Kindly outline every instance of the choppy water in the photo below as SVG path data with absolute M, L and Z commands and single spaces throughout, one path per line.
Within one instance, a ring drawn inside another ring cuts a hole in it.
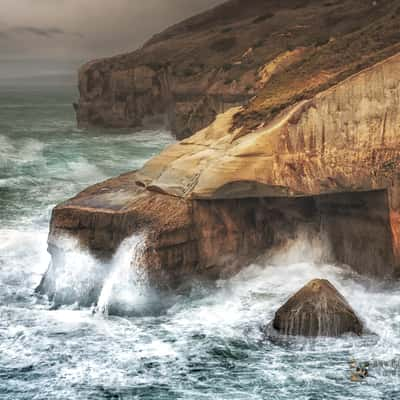
M 45 246 L 51 207 L 90 184 L 138 166 L 172 140 L 166 132 L 83 132 L 76 129 L 71 104 L 74 93 L 68 89 L 31 90 L 0 90 L 0 399 L 288 399 L 400 399 L 400 289 L 362 278 L 338 267 L 321 263 L 315 253 L 319 246 L 300 238 L 287 253 L 252 265 L 233 278 L 219 282 L 213 287 L 196 284 L 190 293 L 167 299 L 156 298 L 135 281 L 138 271 L 128 271 L 126 261 L 131 258 L 130 248 L 140 249 L 140 237 L 134 238 L 115 255 L 111 270 L 105 278 L 98 308 L 106 313 L 93 314 L 91 308 L 64 307 L 53 311 L 49 302 L 34 295 L 34 290 L 50 261 Z M 310 279 L 325 276 L 342 292 L 373 332 L 361 338 L 347 337 L 338 339 L 300 340 L 283 343 L 264 339 L 259 327 L 271 320 L 276 309 L 292 294 Z M 371 361 L 371 376 L 362 383 L 351 383 L 348 361 L 352 358 Z M 129 318 L 107 316 L 110 307 L 118 304 L 142 308 L 143 312 Z M 73 263 L 79 271 L 97 267 L 90 255 L 74 252 Z

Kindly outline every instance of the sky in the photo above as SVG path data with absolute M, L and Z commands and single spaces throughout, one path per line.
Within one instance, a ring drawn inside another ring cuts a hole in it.
M 73 74 L 78 66 L 88 60 L 135 50 L 154 34 L 185 18 L 224 2 L 224 0 L 0 0 L 0 79 L 67 74 Z

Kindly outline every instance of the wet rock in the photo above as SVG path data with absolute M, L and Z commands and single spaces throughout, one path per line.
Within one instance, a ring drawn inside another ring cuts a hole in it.
M 65 270 L 65 260 L 68 249 L 63 238 L 73 238 L 79 242 L 79 247 L 86 250 L 97 259 L 107 264 L 125 239 L 139 233 L 146 235 L 146 246 L 144 250 L 141 266 L 146 272 L 152 287 L 175 288 L 191 281 L 194 277 L 214 280 L 234 272 L 266 250 L 283 246 L 295 237 L 296 232 L 307 220 L 307 226 L 317 233 L 319 217 L 311 199 L 258 199 L 211 201 L 191 201 L 147 190 L 136 183 L 137 177 L 135 172 L 122 175 L 89 188 L 73 198 L 57 206 L 53 211 L 49 239 L 49 251 L 52 256 L 52 265 L 39 288 L 40 293 L 52 294 L 54 290 L 55 271 Z
M 363 328 L 362 323 L 346 300 L 329 281 L 322 279 L 317 279 L 310 282 L 293 296 L 276 312 L 273 327 L 279 332 L 285 335 L 314 337 L 321 336 L 328 336 L 335 337 L 347 333 L 362 334 Z

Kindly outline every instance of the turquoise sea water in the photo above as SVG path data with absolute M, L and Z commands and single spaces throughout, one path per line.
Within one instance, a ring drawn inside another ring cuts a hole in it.
M 317 253 L 325 250 L 323 244 L 299 236 L 289 251 L 270 258 L 263 258 L 234 277 L 211 286 L 195 283 L 190 293 L 177 295 L 171 299 L 158 299 L 157 312 L 147 311 L 135 317 L 115 317 L 72 306 L 53 309 L 46 299 L 35 296 L 34 291 L 49 263 L 46 242 L 50 213 L 53 206 L 93 183 L 138 167 L 173 140 L 166 131 L 112 131 L 108 130 L 82 131 L 77 129 L 71 104 L 76 94 L 72 87 L 44 88 L 33 87 L 0 88 L 0 399 L 237 399 L 315 400 L 320 399 L 400 399 L 400 290 L 351 274 L 347 269 L 321 263 Z M 278 341 L 265 338 L 259 328 L 271 320 L 276 309 L 292 294 L 311 278 L 328 277 L 345 296 L 363 318 L 370 332 L 362 338 L 348 337 L 333 339 Z M 106 281 L 100 303 L 105 310 L 112 296 L 126 294 L 127 288 L 119 277 L 123 269 Z M 96 268 L 96 261 L 75 249 L 68 264 L 79 273 L 74 275 L 75 280 Z M 357 361 L 371 361 L 371 376 L 362 383 L 351 383 L 348 362 L 353 356 Z M 115 259 L 116 266 L 123 266 L 133 247 L 122 247 Z M 65 285 L 79 285 L 78 281 L 65 279 Z M 137 302 L 136 296 L 127 297 L 130 302 Z

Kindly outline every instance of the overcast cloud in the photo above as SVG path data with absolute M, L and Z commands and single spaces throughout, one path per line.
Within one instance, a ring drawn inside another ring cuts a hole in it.
M 68 70 L 86 60 L 133 50 L 138 47 L 153 34 L 187 17 L 223 2 L 225 0 L 0 0 L 0 77 L 8 76 L 27 69 L 33 74 L 37 64 L 42 66 L 47 62 L 54 68 L 64 68 Z M 23 63 L 16 69 L 12 66 L 19 63 Z

